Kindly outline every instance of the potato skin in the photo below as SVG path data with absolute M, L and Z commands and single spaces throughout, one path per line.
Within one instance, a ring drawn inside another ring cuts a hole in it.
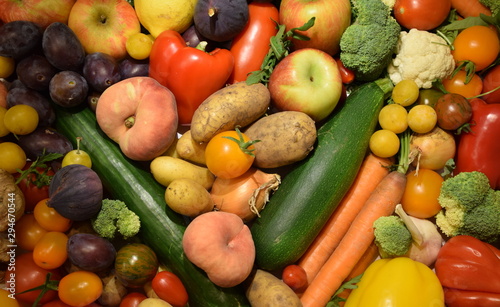
M 225 87 L 210 95 L 197 109 L 192 117 L 191 126 L 191 134 L 194 141 L 202 143 L 207 143 L 212 137 L 218 133 L 234 129 L 236 126 L 245 127 L 252 123 L 265 114 L 269 107 L 270 103 L 270 93 L 266 86 L 260 83 L 248 85 L 243 81 Z
M 193 140 L 191 134 L 191 130 L 188 130 L 180 137 L 176 145 L 176 151 L 180 158 L 184 159 L 191 162 L 201 165 L 206 165 L 205 156 L 205 150 L 208 143 L 199 143 Z
M 251 140 L 261 140 L 255 144 L 255 155 L 254 166 L 261 168 L 273 168 L 288 165 L 301 160 L 305 158 L 311 151 L 317 138 L 317 131 L 314 120 L 305 113 L 297 111 L 281 111 L 261 118 L 248 127 L 244 132 Z
M 179 158 L 168 156 L 159 156 L 152 160 L 150 166 L 151 173 L 157 182 L 166 187 L 168 187 L 173 180 L 181 178 L 187 178 L 196 181 L 208 190 L 212 187 L 215 177 L 206 167 L 199 166 Z
M 199 183 L 191 179 L 181 178 L 172 181 L 168 186 L 165 193 L 165 201 L 170 208 L 177 213 L 191 217 L 195 217 L 199 215 L 213 210 L 215 205 L 207 189 L 206 189 Z
M 296 293 L 287 285 L 281 280 L 269 272 L 260 269 L 254 270 L 254 275 L 249 278 L 250 282 L 246 290 L 246 296 L 252 307 L 264 307 L 268 306 L 279 307 L 299 307 L 303 305 Z

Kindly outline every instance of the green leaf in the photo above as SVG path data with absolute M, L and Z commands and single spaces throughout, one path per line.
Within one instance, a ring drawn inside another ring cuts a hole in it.
M 364 274 L 361 274 L 345 282 L 339 287 L 325 307 L 336 307 L 340 306 L 340 303 L 345 301 L 347 300 L 338 296 L 340 294 L 345 290 L 349 289 L 350 290 L 356 289 L 358 287 L 357 285 L 360 281 L 363 275 Z

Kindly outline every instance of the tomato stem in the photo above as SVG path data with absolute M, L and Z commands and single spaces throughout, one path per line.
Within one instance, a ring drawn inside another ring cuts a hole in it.
M 245 141 L 241 132 L 238 127 L 239 126 L 235 127 L 235 131 L 237 132 L 239 139 L 234 138 L 229 136 L 223 136 L 223 138 L 229 139 L 236 142 L 241 150 L 245 153 L 253 157 L 255 156 L 253 152 L 256 149 L 250 149 L 249 147 L 254 144 L 258 142 L 260 142 L 260 140 L 252 140 L 245 142 Z
M 39 303 L 42 298 L 48 291 L 52 290 L 57 291 L 58 287 L 59 281 L 55 280 L 51 280 L 52 273 L 48 272 L 50 273 L 47 273 L 46 278 L 44 284 L 21 292 L 20 293 L 16 293 L 16 295 L 18 295 L 29 292 L 38 290 L 42 290 L 41 291 L 35 300 L 32 305 L 32 307 L 36 307 Z

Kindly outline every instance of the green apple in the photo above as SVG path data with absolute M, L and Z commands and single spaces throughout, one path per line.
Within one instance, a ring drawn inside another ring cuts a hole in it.
M 72 9 L 69 16 L 68 25 L 75 33 L 84 47 L 86 53 L 102 52 L 110 55 L 117 59 L 122 59 L 127 55 L 126 44 L 128 37 L 141 31 L 139 20 L 133 7 L 126 0 L 77 0 Z
M 18 20 L 24 20 L 34 22 L 44 28 L 54 22 L 67 23 L 70 11 L 76 0 L 0 0 L 0 19 L 5 23 Z
M 338 54 L 340 38 L 344 31 L 351 23 L 351 4 L 350 0 L 282 0 L 280 4 L 279 15 L 280 23 L 285 25 L 287 31 L 293 28 L 299 27 L 306 23 L 310 18 L 315 17 L 315 25 L 306 31 L 300 33 L 308 36 L 311 40 L 293 40 L 294 50 L 305 48 L 315 48 L 326 52 L 331 55 Z
M 343 90 L 340 72 L 336 62 L 333 57 L 323 51 L 313 48 L 305 48 L 292 52 L 277 64 L 270 76 L 268 87 L 271 95 L 272 103 L 277 109 L 282 111 L 289 110 L 304 112 L 317 122 L 323 120 L 334 110 L 340 99 Z

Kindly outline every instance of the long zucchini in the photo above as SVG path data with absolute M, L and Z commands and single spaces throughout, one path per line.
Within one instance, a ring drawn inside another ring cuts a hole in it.
M 181 278 L 189 294 L 189 307 L 200 306 L 249 306 L 243 289 L 238 287 L 228 288 L 221 288 L 212 283 L 207 277 L 205 273 L 190 262 L 186 257 L 183 251 L 181 242 L 186 225 L 186 220 L 180 215 L 169 209 L 165 204 L 164 195 L 165 189 L 155 181 L 150 172 L 144 169 L 124 156 L 116 143 L 109 139 L 98 127 L 94 113 L 88 108 L 75 111 L 69 111 L 56 106 L 56 129 L 73 141 L 79 136 L 84 140 L 79 147 L 89 153 L 93 162 L 92 168 L 98 173 L 106 189 L 114 198 L 123 200 L 131 210 L 137 213 L 142 222 L 140 234 L 142 240 L 156 252 L 159 259 Z
M 312 242 L 346 193 L 353 182 L 360 167 L 368 148 L 369 139 L 376 127 L 378 120 L 378 114 L 388 94 L 393 88 L 390 79 L 382 79 L 361 85 L 349 95 L 344 105 L 332 114 L 318 130 L 316 147 L 307 158 L 285 175 L 279 188 L 271 197 L 260 217 L 250 227 L 256 247 L 256 266 L 267 270 L 277 270 L 298 260 Z

